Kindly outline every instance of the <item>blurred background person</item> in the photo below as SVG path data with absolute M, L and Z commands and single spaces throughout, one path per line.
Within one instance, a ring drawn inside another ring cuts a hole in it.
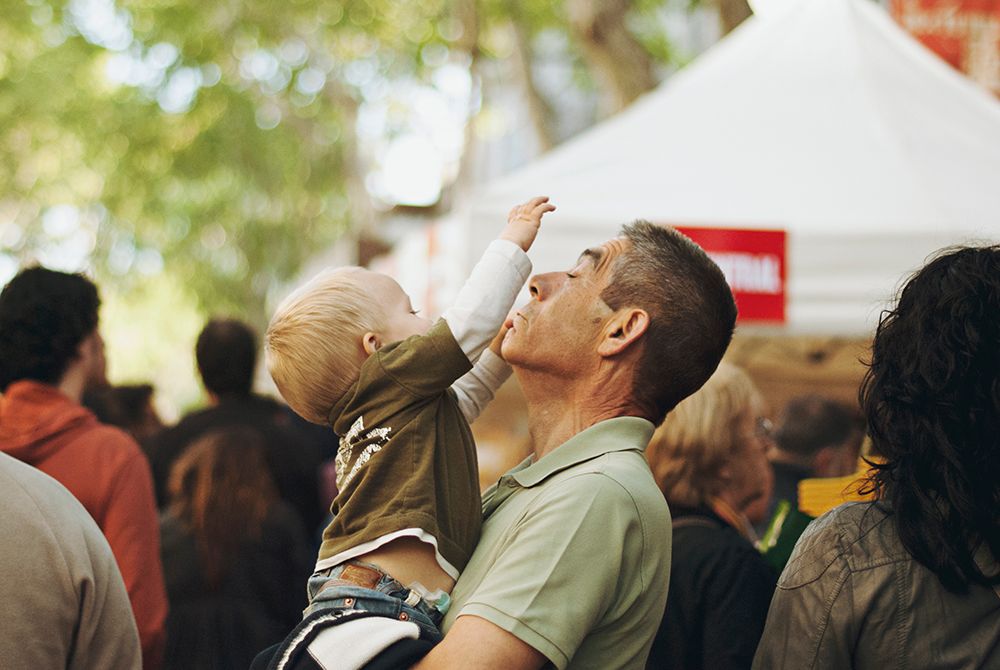
M 258 651 L 281 640 L 300 620 L 306 603 L 305 586 L 314 558 L 304 530 L 295 512 L 280 499 L 266 463 L 264 442 L 259 433 L 248 428 L 233 427 L 212 431 L 197 439 L 174 464 L 169 480 L 170 502 L 162 518 L 162 557 L 171 609 L 169 617 L 165 666 L 175 670 L 201 668 L 245 670 Z
M 646 449 L 652 471 L 670 506 L 673 523 L 673 537 L 670 586 L 664 618 L 653 645 L 647 669 L 718 669 L 749 668 L 763 627 L 776 576 L 753 546 L 753 535 L 744 511 L 766 494 L 769 476 L 766 454 L 770 445 L 762 398 L 743 369 L 723 362 L 702 388 L 670 412 Z
M 871 362 L 862 387 L 861 402 L 876 457 L 868 484 L 878 500 L 843 504 L 812 523 L 800 539 L 780 580 L 754 666 L 762 669 L 906 667 L 926 669 L 1000 668 L 1000 381 L 1000 246 L 948 249 L 916 273 L 905 285 L 894 309 L 884 313 L 872 345 Z
M 774 490 L 770 500 L 767 518 L 772 516 L 779 501 L 787 500 L 794 509 L 798 509 L 798 485 L 801 480 L 816 477 L 841 477 L 857 471 L 859 452 L 863 435 L 863 426 L 859 411 L 846 404 L 814 394 L 792 398 L 783 410 L 774 434 L 774 446 L 768 456 L 774 472 Z
M 233 319 L 214 319 L 209 321 L 198 336 L 195 349 L 198 370 L 209 399 L 209 406 L 189 413 L 176 425 L 166 429 L 151 439 L 148 450 L 161 508 L 166 502 L 167 480 L 172 467 L 191 443 L 211 430 L 227 427 L 245 427 L 259 434 L 264 440 L 266 463 L 280 496 L 294 508 L 302 524 L 311 531 L 319 526 L 326 512 L 319 494 L 319 469 L 324 457 L 316 443 L 295 428 L 285 407 L 273 399 L 254 393 L 252 389 L 258 353 L 258 341 L 255 332 L 243 322 Z
M 80 402 L 85 387 L 106 383 L 104 344 L 98 329 L 99 298 L 96 286 L 84 276 L 34 267 L 19 272 L 0 293 L 0 445 L 0 450 L 47 473 L 65 486 L 85 507 L 106 537 L 124 580 L 141 640 L 144 668 L 157 668 L 162 654 L 167 604 L 160 561 L 158 524 L 149 466 L 136 442 L 120 429 L 100 423 Z
M 88 388 L 83 395 L 82 404 L 93 412 L 101 422 L 121 428 L 127 432 L 142 446 L 163 428 L 163 424 L 153 404 L 154 387 L 149 384 L 133 384 L 131 385 L 101 385 Z
M 70 670 L 134 670 L 142 665 L 139 640 L 126 589 L 108 543 L 87 511 L 62 485 L 40 471 L 0 453 L 0 538 L 0 577 L 4 585 L 4 597 L 0 605 L 0 665 L 6 670 L 32 670 L 55 668 Z

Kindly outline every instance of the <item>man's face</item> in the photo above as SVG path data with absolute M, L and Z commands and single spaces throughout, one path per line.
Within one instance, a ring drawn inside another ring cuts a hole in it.
M 567 272 L 556 272 L 534 275 L 529 282 L 531 300 L 516 311 L 502 346 L 502 354 L 511 365 L 526 369 L 574 372 L 587 362 L 600 340 L 602 329 L 613 313 L 600 296 L 609 283 L 616 260 L 628 250 L 629 242 L 624 238 L 615 238 L 597 247 L 585 250 L 574 267 Z

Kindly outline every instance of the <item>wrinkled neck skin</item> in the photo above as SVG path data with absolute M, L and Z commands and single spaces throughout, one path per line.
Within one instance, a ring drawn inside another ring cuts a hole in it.
M 568 378 L 554 374 L 518 368 L 514 369 L 527 401 L 528 413 L 528 425 L 536 461 L 557 448 L 575 435 L 604 420 L 626 416 L 649 418 L 632 398 L 631 388 L 632 374 L 630 366 L 617 365 L 607 360 L 602 360 L 601 364 L 591 372 L 576 378 Z

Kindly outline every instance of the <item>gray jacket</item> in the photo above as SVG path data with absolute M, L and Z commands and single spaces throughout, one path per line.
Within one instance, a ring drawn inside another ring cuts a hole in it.
M 916 670 L 1000 669 L 1000 598 L 992 589 L 974 584 L 966 595 L 956 595 L 944 589 L 935 575 L 912 558 L 902 546 L 890 516 L 871 503 L 847 503 L 816 519 L 801 537 L 778 583 L 753 665 L 754 669 Z
M 4 670 L 138 670 L 142 665 L 139 637 L 126 589 L 108 542 L 90 515 L 65 487 L 42 472 L 0 452 L 0 581 L 3 585 L 3 596 L 0 600 L 0 667 Z

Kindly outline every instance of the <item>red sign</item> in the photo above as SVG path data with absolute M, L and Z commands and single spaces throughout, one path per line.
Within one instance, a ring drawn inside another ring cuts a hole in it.
M 757 322 L 785 323 L 786 277 L 786 232 L 782 230 L 750 230 L 677 227 L 675 228 L 701 246 L 723 271 L 732 290 L 739 310 L 738 322 Z
M 985 87 L 1000 95 L 1000 0 L 890 0 L 891 14 L 901 26 L 948 63 Z

